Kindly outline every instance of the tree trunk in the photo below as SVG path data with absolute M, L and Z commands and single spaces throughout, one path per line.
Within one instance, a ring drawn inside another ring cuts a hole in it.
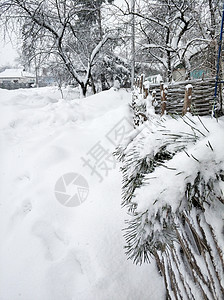
M 167 70 L 167 76 L 168 82 L 172 82 L 172 76 L 171 61 L 171 55 L 170 51 L 167 51 L 167 67 L 168 65 Z
M 102 22 L 101 9 L 99 1 L 96 1 L 97 9 L 97 19 L 99 31 L 100 39 L 101 41 L 103 37 Z
M 81 98 L 86 97 L 87 89 L 87 84 L 85 84 L 82 82 L 80 83 L 81 91 L 81 95 L 80 96 Z
M 108 90 L 107 82 L 106 81 L 105 74 L 102 73 L 101 76 L 101 83 L 102 91 L 107 90 Z
M 132 54 L 131 71 L 131 86 L 132 90 L 134 87 L 135 69 L 135 14 L 134 16 L 135 10 L 135 0 L 132 0 L 131 5 L 132 14 L 131 25 L 132 29 L 131 40 L 131 50 Z
M 212 0 L 208 0 L 209 6 L 210 17 L 211 27 L 210 34 L 212 41 L 209 47 L 209 56 L 211 72 L 212 76 L 215 76 L 216 70 L 216 56 L 218 45 L 216 38 L 215 31 L 216 24 L 215 19 L 215 11 Z
M 96 88 L 93 77 L 91 76 L 93 75 L 90 75 L 91 85 L 93 93 L 96 94 Z
M 171 61 L 171 52 L 168 50 L 166 50 L 167 56 L 167 76 L 168 82 L 172 82 L 172 76 Z M 166 38 L 166 44 L 167 46 L 170 42 L 170 28 L 167 29 Z M 170 10 L 170 7 L 169 8 Z

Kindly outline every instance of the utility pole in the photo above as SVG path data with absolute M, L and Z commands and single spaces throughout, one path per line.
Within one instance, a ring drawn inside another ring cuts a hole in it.
M 218 84 L 224 83 L 224 81 L 219 79 L 220 67 L 220 61 L 222 49 L 222 40 L 223 36 L 224 20 L 224 1 L 223 3 L 222 16 L 221 27 L 220 34 L 219 47 L 218 51 L 217 66 L 216 76 L 215 89 L 214 101 L 213 110 L 213 116 L 217 116 L 218 111 L 221 111 L 222 109 L 222 103 L 223 102 L 219 103 L 217 94 L 218 92 Z
M 36 87 L 39 87 L 39 83 L 38 72 L 38 66 L 37 65 L 36 54 L 34 58 L 35 65 L 35 69 L 36 83 Z
M 134 16 L 135 10 L 135 0 L 131 0 L 131 11 L 132 15 L 131 22 L 132 31 L 131 40 L 131 54 L 132 58 L 131 71 L 131 86 L 132 90 L 134 87 L 135 69 L 135 14 Z

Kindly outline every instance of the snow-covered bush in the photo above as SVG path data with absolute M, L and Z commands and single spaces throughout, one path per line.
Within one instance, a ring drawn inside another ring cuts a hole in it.
M 131 85 L 131 78 L 130 80 L 131 74 L 131 68 L 128 62 L 121 58 L 109 52 L 106 56 L 104 52 L 101 56 L 99 56 L 98 64 L 95 66 L 93 68 L 92 74 L 95 80 L 96 81 L 101 82 L 101 89 L 104 90 L 110 89 L 114 84 L 115 81 L 119 82 L 119 86 L 122 88 L 129 88 Z
M 201 118 L 188 114 L 183 117 L 173 118 L 169 116 L 162 118 L 148 113 L 148 121 L 141 125 L 130 134 L 129 141 L 118 149 L 116 153 L 123 164 L 122 168 L 123 176 L 123 205 L 128 207 L 129 217 L 125 231 L 126 245 L 126 254 L 137 263 L 148 262 L 151 256 L 155 258 L 159 269 L 165 280 L 168 298 L 183 299 L 220 299 L 224 289 L 223 279 L 223 268 L 219 267 L 224 265 L 222 248 L 224 249 L 223 235 L 224 201 L 224 154 L 223 150 L 224 126 L 224 117 L 218 120 L 207 117 Z

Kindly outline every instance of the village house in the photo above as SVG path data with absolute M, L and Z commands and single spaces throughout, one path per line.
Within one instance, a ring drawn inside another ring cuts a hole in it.
M 35 83 L 35 75 L 25 71 L 21 68 L 22 69 L 7 69 L 4 71 L 0 73 L 0 88 L 11 89 L 23 88 L 32 87 Z

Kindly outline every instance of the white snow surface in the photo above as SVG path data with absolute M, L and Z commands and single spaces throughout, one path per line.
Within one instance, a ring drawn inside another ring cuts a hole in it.
M 0 300 L 129 300 L 144 299 L 156 300 L 165 298 L 163 282 L 157 271 L 154 261 L 148 265 L 137 266 L 127 259 L 123 247 L 125 243 L 122 234 L 126 213 L 120 206 L 122 180 L 118 165 L 106 175 L 101 183 L 96 175 L 91 175 L 91 170 L 83 164 L 81 157 L 86 157 L 89 150 L 99 141 L 112 154 L 115 146 L 106 138 L 106 134 L 124 117 L 129 118 L 128 102 L 131 95 L 123 90 L 117 91 L 111 90 L 80 100 L 78 94 L 68 90 L 64 91 L 65 99 L 61 99 L 60 92 L 56 88 L 52 88 L 23 89 L 11 91 L 0 90 L 0 109 L 1 113 L 0 124 L 1 133 L 0 138 L 1 149 L 0 204 Z M 85 177 L 89 185 L 89 194 L 87 200 L 78 207 L 65 207 L 56 200 L 54 192 L 55 184 L 59 177 L 69 172 L 78 173 Z

